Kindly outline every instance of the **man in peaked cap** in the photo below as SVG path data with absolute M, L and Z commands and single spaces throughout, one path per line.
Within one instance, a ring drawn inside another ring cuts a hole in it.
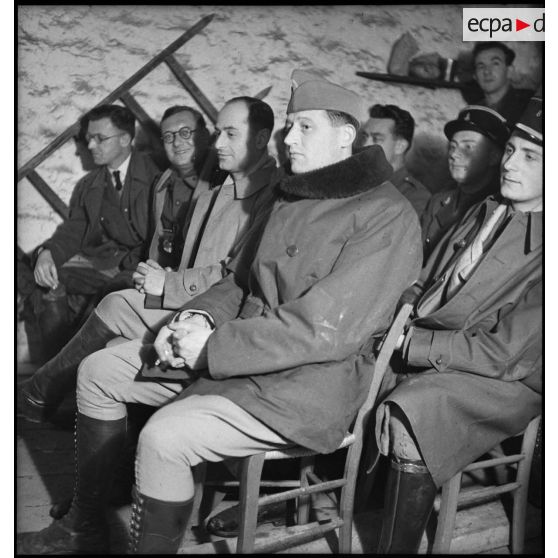
M 448 152 L 448 160 L 449 170 L 456 187 L 442 190 L 432 197 L 421 217 L 421 224 L 423 232 L 423 252 L 425 261 L 445 233 L 458 222 L 469 208 L 489 195 L 497 192 L 499 188 L 498 170 L 503 148 L 509 134 L 509 130 L 503 117 L 493 110 L 482 106 L 471 105 L 464 108 L 459 114 L 457 119 L 447 123 L 444 132 L 449 141 Z
M 386 380 L 385 389 L 396 386 L 378 408 L 376 425 L 376 438 L 381 452 L 391 456 L 391 466 L 386 489 L 383 525 L 379 553 L 413 553 L 417 551 L 439 486 L 503 440 L 524 430 L 531 419 L 541 413 L 542 369 L 542 261 L 543 187 L 542 104 L 540 98 L 532 98 L 524 114 L 515 126 L 506 144 L 500 168 L 500 197 L 491 196 L 469 211 L 453 232 L 448 233 L 432 254 L 415 285 L 402 298 L 417 301 L 410 325 L 399 341 L 400 360 Z
M 401 292 L 418 277 L 421 257 L 418 217 L 407 200 L 387 181 L 392 171 L 380 147 L 373 146 L 356 155 L 351 155 L 362 105 L 358 95 L 329 81 L 294 71 L 292 96 L 287 110 L 286 143 L 293 173 L 278 184 L 278 197 L 267 223 L 249 238 L 224 279 L 183 306 L 161 330 L 153 346 L 164 368 L 170 366 L 175 378 L 182 372 L 183 383 L 169 382 L 163 369 L 148 381 L 136 381 L 144 356 L 133 342 L 93 353 L 79 365 L 77 395 L 77 487 L 70 513 L 45 530 L 30 537 L 28 547 L 44 552 L 53 548 L 106 550 L 105 525 L 101 515 L 103 497 L 126 425 L 126 402 L 136 401 L 159 407 L 141 432 L 137 451 L 132 526 L 132 551 L 139 553 L 176 553 L 191 510 L 194 490 L 191 468 L 199 463 L 249 455 L 296 444 L 325 453 L 337 448 L 364 399 L 370 381 L 372 360 L 365 347 L 370 338 L 380 338 L 388 327 Z M 85 443 L 97 450 L 86 464 L 79 456 Z M 127 351 L 126 361 L 118 356 Z

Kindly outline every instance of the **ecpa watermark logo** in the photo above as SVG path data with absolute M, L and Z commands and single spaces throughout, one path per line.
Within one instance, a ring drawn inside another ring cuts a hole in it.
M 544 29 L 545 13 L 544 8 L 463 8 L 463 41 L 544 41 Z

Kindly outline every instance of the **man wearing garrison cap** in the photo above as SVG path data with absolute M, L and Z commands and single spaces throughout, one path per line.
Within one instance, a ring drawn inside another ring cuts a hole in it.
M 445 233 L 460 220 L 469 208 L 489 195 L 497 192 L 499 188 L 498 170 L 503 148 L 509 134 L 509 130 L 503 117 L 492 109 L 481 106 L 472 105 L 464 108 L 459 114 L 457 119 L 447 123 L 444 132 L 449 141 L 448 152 L 448 166 L 455 186 L 437 193 L 430 200 L 421 218 L 421 224 L 423 231 L 423 249 L 425 261 Z
M 175 553 L 191 512 L 194 489 L 191 468 L 199 463 L 249 455 L 297 444 L 322 452 L 334 451 L 343 438 L 365 396 L 370 381 L 370 356 L 362 349 L 370 338 L 381 338 L 390 323 L 401 292 L 417 278 L 421 259 L 418 217 L 409 203 L 386 179 L 393 173 L 380 147 L 374 145 L 355 156 L 351 152 L 362 110 L 361 100 L 353 92 L 309 73 L 294 71 L 292 96 L 288 106 L 285 142 L 293 172 L 278 185 L 277 198 L 267 223 L 245 243 L 245 249 L 228 265 L 229 275 L 186 304 L 161 330 L 155 342 L 156 356 L 178 378 L 180 371 L 187 384 L 165 381 L 165 370 L 157 380 L 136 381 L 144 355 L 137 355 L 125 367 L 110 347 L 84 359 L 78 373 L 77 399 L 80 412 L 105 425 L 105 442 L 97 460 L 77 468 L 78 486 L 88 488 L 88 496 L 78 487 L 74 509 L 42 539 L 55 539 L 53 546 L 77 549 L 86 540 L 89 549 L 106 550 L 105 526 L 100 513 L 102 506 L 90 502 L 117 457 L 128 402 L 140 402 L 159 407 L 140 434 L 137 454 L 132 525 L 132 550 L 139 553 Z M 107 376 L 113 389 L 104 389 Z M 77 438 L 79 445 L 81 433 L 78 419 Z
M 543 162 L 542 103 L 540 98 L 532 98 L 524 114 L 516 124 L 506 144 L 500 167 L 500 195 L 490 197 L 470 210 L 454 230 L 445 236 L 427 262 L 417 283 L 402 298 L 416 302 L 411 322 L 398 344 L 402 359 L 385 382 L 396 386 L 378 408 L 375 437 L 381 452 L 391 456 L 391 466 L 385 494 L 384 521 L 378 553 L 417 553 L 438 487 L 466 466 L 504 440 L 523 431 L 531 419 L 541 413 L 542 363 L 542 258 Z

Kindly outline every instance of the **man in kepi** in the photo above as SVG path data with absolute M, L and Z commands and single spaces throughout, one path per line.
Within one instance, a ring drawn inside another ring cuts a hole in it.
M 460 111 L 457 119 L 447 123 L 444 128 L 444 132 L 449 141 L 448 150 L 448 163 L 451 176 L 457 185 L 453 188 L 441 191 L 433 195 L 421 217 L 421 223 L 423 234 L 423 252 L 425 261 L 445 233 L 460 220 L 469 208 L 489 195 L 498 192 L 499 186 L 498 170 L 504 144 L 509 134 L 505 119 L 495 111 L 482 106 L 471 105 Z
M 274 117 L 271 107 L 261 100 L 249 97 L 238 97 L 228 101 L 218 115 L 215 149 L 220 168 L 227 176 L 223 183 L 221 178 L 215 183 L 211 174 L 201 176 L 184 220 L 188 226 L 185 241 L 180 227 L 168 227 L 168 235 L 164 229 L 165 218 L 168 226 L 174 213 L 168 206 L 167 200 L 176 201 L 179 187 L 182 191 L 186 187 L 178 175 L 183 158 L 168 154 L 174 169 L 167 180 L 164 175 L 155 188 L 155 196 L 162 199 L 157 205 L 162 206 L 161 225 L 152 242 L 153 258 L 171 242 L 166 263 L 178 264 L 177 269 L 165 269 L 154 260 L 140 263 L 134 277 L 136 288 L 113 292 L 102 299 L 81 328 L 57 355 L 43 366 L 19 388 L 18 409 L 29 421 L 42 422 L 51 417 L 67 393 L 75 388 L 77 368 L 83 358 L 102 348 L 113 338 L 120 337 L 142 343 L 152 342 L 159 329 L 177 309 L 223 277 L 226 263 L 239 251 L 249 229 L 259 220 L 267 217 L 273 201 L 273 183 L 277 180 L 275 160 L 268 154 L 267 145 L 274 126 Z M 182 110 L 162 119 L 163 138 L 173 137 L 172 142 L 164 141 L 167 152 L 177 148 L 182 152 L 193 137 L 190 133 L 195 122 L 190 111 Z M 191 136 L 188 141 L 179 134 Z M 177 257 L 177 246 L 182 251 Z
M 48 357 L 53 355 L 69 339 L 72 327 L 81 320 L 92 298 L 100 292 L 120 289 L 133 284 L 131 277 L 139 261 L 145 257 L 145 249 L 149 231 L 150 189 L 159 170 L 148 156 L 142 154 L 132 147 L 135 130 L 135 118 L 127 108 L 115 105 L 102 105 L 90 111 L 85 117 L 87 124 L 86 142 L 98 167 L 87 174 L 78 182 L 71 198 L 69 218 L 59 225 L 52 237 L 37 248 L 33 274 L 39 290 L 32 295 L 35 315 L 39 315 Z
M 390 180 L 394 185 L 410 202 L 420 217 L 431 197 L 429 190 L 415 177 L 410 173 L 405 164 L 405 156 L 411 147 L 416 123 L 410 113 L 394 105 L 385 105 L 375 104 L 369 110 L 369 119 L 361 128 L 357 142 L 358 146 L 380 145 L 383 149 L 388 162 L 392 165 L 394 172 Z
M 378 409 L 376 437 L 381 451 L 391 456 L 391 467 L 386 488 L 383 525 L 379 553 L 413 553 L 417 551 L 439 486 L 503 440 L 524 430 L 531 419 L 541 413 L 542 363 L 542 257 L 543 189 L 542 104 L 540 98 L 533 98 L 507 141 L 501 165 L 500 196 L 488 198 L 470 211 L 455 230 L 439 245 L 423 270 L 416 287 L 418 298 L 413 319 L 399 343 L 402 362 L 390 379 L 396 386 Z
M 136 462 L 131 551 L 138 553 L 177 553 L 191 509 L 194 489 L 192 467 L 204 461 L 220 461 L 296 444 L 322 452 L 332 452 L 340 443 L 364 399 L 371 379 L 373 357 L 362 349 L 371 337 L 380 339 L 390 324 L 400 293 L 418 277 L 421 257 L 418 218 L 407 200 L 387 181 L 392 171 L 381 149 L 375 145 L 354 156 L 351 151 L 363 105 L 359 97 L 350 91 L 307 72 L 294 71 L 292 96 L 287 109 L 286 143 L 293 173 L 278 185 L 278 199 L 265 226 L 252 234 L 225 278 L 186 304 L 159 333 L 154 346 L 163 366 L 170 366 L 192 385 L 167 382 L 162 368 L 157 381 L 136 381 L 145 356 L 133 342 L 104 349 L 86 358 L 79 367 L 78 386 L 76 489 L 69 514 L 46 529 L 25 539 L 21 552 L 36 553 L 71 551 L 107 552 L 106 524 L 103 513 L 112 470 L 126 430 L 126 402 L 136 401 L 159 407 L 140 434 Z M 232 128 L 220 132 L 235 135 Z

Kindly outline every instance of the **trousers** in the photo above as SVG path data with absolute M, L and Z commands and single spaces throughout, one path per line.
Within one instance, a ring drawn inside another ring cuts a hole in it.
M 146 343 L 152 343 L 161 327 L 166 324 L 170 317 L 175 314 L 176 310 L 154 309 L 148 309 L 144 308 L 145 295 L 140 293 L 135 289 L 125 289 L 107 294 L 97 306 L 95 310 L 106 326 L 118 335 L 130 340 L 139 339 Z
M 215 395 L 194 395 L 174 401 L 185 386 L 185 382 L 146 381 L 138 376 L 144 351 L 153 348 L 137 339 L 95 352 L 83 360 L 79 367 L 76 396 L 79 413 L 101 420 L 116 420 L 126 416 L 126 403 L 142 403 L 160 408 L 152 415 L 140 433 L 135 466 L 137 488 L 142 494 L 165 501 L 184 501 L 193 497 L 194 485 L 191 468 L 203 462 L 214 462 L 243 457 L 270 450 L 282 449 L 293 444 L 227 398 Z

